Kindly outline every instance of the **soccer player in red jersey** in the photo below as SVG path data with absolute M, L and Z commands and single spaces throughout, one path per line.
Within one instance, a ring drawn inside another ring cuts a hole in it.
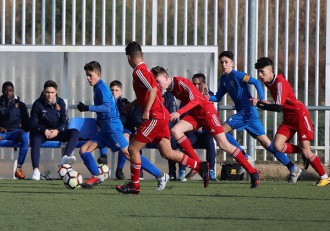
M 209 168 L 207 162 L 201 162 L 193 159 L 181 152 L 172 149 L 170 141 L 169 118 L 169 113 L 163 104 L 161 92 L 152 74 L 148 69 L 146 64 L 143 61 L 143 55 L 141 47 L 137 42 L 133 41 L 126 46 L 126 53 L 128 62 L 133 69 L 133 88 L 137 98 L 130 104 L 132 105 L 136 104 L 141 108 L 143 122 L 138 128 L 129 145 L 129 149 L 131 165 L 131 183 L 116 186 L 116 190 L 125 194 L 138 194 L 140 191 L 140 185 L 139 180 L 141 164 L 140 150 L 148 143 L 152 142 L 157 144 L 161 155 L 167 159 L 169 159 L 187 166 L 200 172 L 203 177 L 204 183 L 204 187 L 207 187 L 209 179 Z
M 319 158 L 311 151 L 310 142 L 314 137 L 313 127 L 309 112 L 303 103 L 297 100 L 290 84 L 282 74 L 275 75 L 273 69 L 273 61 L 267 57 L 260 57 L 254 67 L 258 70 L 258 76 L 268 89 L 276 103 L 272 104 L 266 100 L 260 101 L 254 98 L 250 99 L 253 105 L 265 110 L 275 111 L 283 113 L 283 120 L 277 131 L 274 142 L 275 148 L 279 151 L 287 153 L 300 153 L 309 159 L 311 165 L 316 171 L 319 174 L 320 178 L 316 184 L 318 186 L 325 186 L 330 183 L 330 179 L 326 173 L 324 168 L 321 163 Z M 298 134 L 299 146 L 288 143 L 296 132 Z
M 191 81 L 183 77 L 170 77 L 164 68 L 158 66 L 151 69 L 151 71 L 154 75 L 158 84 L 162 90 L 170 91 L 175 97 L 181 101 L 185 106 L 170 115 L 170 120 L 178 119 L 184 113 L 188 112 L 171 130 L 172 134 L 178 141 L 184 150 L 185 149 L 190 155 L 189 151 L 194 151 L 188 139 L 185 138 L 184 133 L 188 131 L 195 130 L 202 127 L 210 133 L 216 141 L 219 147 L 231 155 L 251 176 L 251 188 L 257 188 L 260 184 L 258 171 L 254 168 L 250 164 L 239 149 L 228 142 L 223 129 L 219 120 L 219 116 L 213 104 L 195 87 Z M 184 138 L 185 143 L 181 142 Z

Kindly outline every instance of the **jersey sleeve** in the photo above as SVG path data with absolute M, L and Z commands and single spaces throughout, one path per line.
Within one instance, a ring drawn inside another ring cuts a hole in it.
M 284 105 L 286 100 L 288 96 L 288 85 L 281 81 L 276 83 L 277 93 L 275 101 L 275 103 L 283 106 Z
M 139 69 L 134 73 L 136 74 L 135 76 L 142 85 L 149 91 L 153 88 L 158 86 L 156 81 L 151 72 L 145 69 Z
M 254 85 L 257 91 L 259 96 L 259 100 L 261 101 L 265 99 L 264 94 L 261 83 L 260 82 L 260 81 L 250 76 L 246 75 L 243 79 L 243 81 Z
M 215 102 L 220 102 L 222 98 L 227 92 L 223 84 L 222 80 L 220 80 L 220 83 L 217 91 L 215 95 L 211 95 L 209 99 L 210 101 Z
M 189 96 L 189 103 L 187 103 L 184 107 L 180 108 L 177 112 L 181 115 L 185 113 L 199 104 L 199 100 L 198 99 L 194 94 L 192 90 L 188 85 L 181 81 L 179 81 L 180 89 L 181 94 L 185 94 L 186 91 Z

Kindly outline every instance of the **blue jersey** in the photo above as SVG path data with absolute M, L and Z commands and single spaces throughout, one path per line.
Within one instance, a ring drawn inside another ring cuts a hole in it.
M 260 100 L 264 100 L 264 94 L 260 82 L 254 78 L 240 71 L 232 70 L 228 76 L 224 74 L 221 77 L 220 84 L 217 91 L 216 95 L 210 96 L 210 100 L 214 102 L 219 102 L 222 98 L 228 91 L 228 93 L 234 102 L 237 111 L 244 109 L 256 108 L 251 105 L 249 99 L 252 97 L 247 84 L 252 84 L 256 87 Z
M 101 131 L 108 131 L 123 130 L 123 126 L 120 120 L 120 115 L 117 108 L 115 99 L 114 98 L 110 91 L 109 87 L 106 85 L 104 81 L 100 79 L 94 86 L 93 88 L 94 92 L 94 105 L 89 106 L 89 111 L 94 112 L 96 112 L 97 116 L 97 120 Z
M 264 94 L 260 82 L 254 78 L 240 71 L 232 70 L 230 74 L 228 75 L 223 74 L 221 77 L 220 84 L 217 91 L 216 95 L 210 97 L 210 101 L 217 102 L 221 101 L 222 97 L 227 93 L 228 93 L 234 102 L 237 113 L 231 116 L 226 122 L 232 129 L 240 130 L 245 129 L 253 136 L 265 135 L 265 132 L 260 121 L 256 107 L 253 106 L 249 100 L 252 96 L 249 90 L 249 84 L 253 84 L 257 90 L 260 100 L 264 100 Z

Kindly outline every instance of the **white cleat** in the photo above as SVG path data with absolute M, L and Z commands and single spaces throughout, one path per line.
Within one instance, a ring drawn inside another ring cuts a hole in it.
M 71 165 L 76 162 L 76 157 L 73 155 L 69 155 L 71 156 L 64 155 L 60 161 L 58 166 L 60 166 L 64 164 L 69 164 Z
M 290 171 L 290 176 L 288 182 L 288 183 L 295 184 L 297 181 L 302 172 L 302 170 L 296 166 L 295 166 L 293 171 L 291 173 Z
M 36 180 L 39 181 L 40 179 L 40 172 L 38 168 L 35 168 L 33 171 L 32 178 L 31 176 L 32 180 Z
M 157 177 L 158 185 L 156 189 L 157 191 L 164 190 L 166 186 L 166 185 L 170 178 L 168 174 L 164 173 L 164 175 L 162 177 L 158 178 Z

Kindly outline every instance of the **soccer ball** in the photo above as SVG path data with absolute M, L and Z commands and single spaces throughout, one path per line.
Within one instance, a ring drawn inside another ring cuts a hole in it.
M 82 175 L 78 172 L 74 170 L 71 170 L 66 173 L 63 178 L 64 185 L 69 189 L 75 189 L 81 187 L 82 183 L 83 183 L 83 179 Z
M 61 179 L 63 179 L 64 175 L 68 172 L 73 170 L 71 166 L 71 165 L 68 164 L 64 164 L 60 166 L 58 170 L 58 173 Z
M 108 179 L 110 175 L 110 169 L 107 165 L 103 164 L 99 164 L 98 167 L 98 168 L 100 172 L 100 174 L 103 174 L 104 175 L 104 179 Z

